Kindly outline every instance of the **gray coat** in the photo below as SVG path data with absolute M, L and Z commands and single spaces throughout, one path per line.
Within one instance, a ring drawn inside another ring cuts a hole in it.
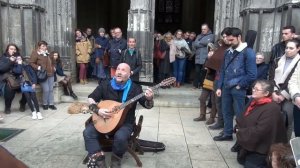
M 206 34 L 201 34 L 197 36 L 195 41 L 193 43 L 193 48 L 196 50 L 195 55 L 195 64 L 204 64 L 208 54 L 207 44 L 209 43 L 213 43 L 214 41 L 214 34 L 210 31 Z

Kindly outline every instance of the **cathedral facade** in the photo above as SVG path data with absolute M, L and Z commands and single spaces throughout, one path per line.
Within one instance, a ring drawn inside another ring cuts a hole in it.
M 118 26 L 118 22 L 127 36 L 132 36 L 136 38 L 138 42 L 138 47 L 143 55 L 143 68 L 140 75 L 140 81 L 153 82 L 152 56 L 153 44 L 153 32 L 158 29 L 178 27 L 184 30 L 190 30 L 197 31 L 203 22 L 208 22 L 212 27 L 214 34 L 218 36 L 224 27 L 233 26 L 241 28 L 245 34 L 248 30 L 254 30 L 258 32 L 254 46 L 255 51 L 257 51 L 269 54 L 272 46 L 280 41 L 280 32 L 282 27 L 288 25 L 295 25 L 298 34 L 300 31 L 300 0 L 268 0 L 264 1 L 258 0 L 208 0 L 204 1 L 190 0 L 188 2 L 181 0 L 102 0 L 93 1 L 70 0 L 0 0 L 0 52 L 4 52 L 5 48 L 8 43 L 15 43 L 20 47 L 22 55 L 29 56 L 38 41 L 43 40 L 47 41 L 51 51 L 55 50 L 61 54 L 66 70 L 75 72 L 75 43 L 74 32 L 77 27 L 90 27 L 89 23 L 94 23 L 95 28 L 102 26 Z M 96 16 L 90 19 L 86 19 L 88 14 Z M 98 10 L 97 6 L 93 2 L 98 4 L 101 10 Z M 200 10 L 205 10 L 201 13 L 195 13 Z M 84 6 L 92 6 L 86 10 Z M 101 15 L 97 15 L 94 13 L 100 13 Z

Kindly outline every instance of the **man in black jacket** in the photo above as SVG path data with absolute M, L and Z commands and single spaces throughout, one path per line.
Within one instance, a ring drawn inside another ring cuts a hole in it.
M 124 103 L 125 102 L 142 93 L 143 92 L 141 87 L 130 80 L 130 76 L 131 72 L 129 65 L 125 63 L 120 63 L 117 68 L 115 77 L 111 81 L 107 81 L 103 82 L 88 96 L 88 100 L 90 104 L 90 109 L 95 112 L 96 111 L 98 115 L 105 119 L 109 119 L 113 114 L 107 109 L 98 109 L 96 103 L 106 100 L 111 100 Z M 114 136 L 114 140 L 112 150 L 111 167 L 121 167 L 121 159 L 124 153 L 126 152 L 128 144 L 128 140 L 130 136 L 133 131 L 133 126 L 135 122 L 135 111 L 137 103 L 136 101 L 130 105 L 124 122 L 119 129 L 115 132 Z M 101 148 L 99 141 L 100 134 L 96 129 L 93 123 L 88 123 L 83 133 L 85 144 L 86 149 L 89 155 L 89 160 L 88 165 L 96 165 L 99 167 L 106 167 L 104 153 Z M 153 107 L 153 93 L 151 89 L 147 89 L 145 92 L 145 96 L 138 100 L 141 105 L 146 108 L 149 109 Z
M 277 60 L 282 56 L 284 55 L 286 46 L 286 41 L 293 39 L 295 36 L 295 27 L 293 26 L 286 26 L 282 28 L 282 32 L 281 33 L 282 37 L 282 41 L 281 41 L 273 46 L 271 51 L 271 55 L 269 63 L 269 78 L 271 80 L 275 79 L 274 78 L 274 77 L 270 72 L 273 72 L 275 67 L 275 65 L 274 65 L 276 61 Z
M 134 38 L 128 38 L 127 44 L 128 48 L 126 50 L 122 52 L 122 61 L 123 63 L 127 63 L 130 67 L 131 71 L 131 77 L 130 77 L 132 81 L 137 82 L 139 81 L 139 73 L 142 68 L 142 62 L 141 55 L 139 51 L 136 47 L 136 39 Z

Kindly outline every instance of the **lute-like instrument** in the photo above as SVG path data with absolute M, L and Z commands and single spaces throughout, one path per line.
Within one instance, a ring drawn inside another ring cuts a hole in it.
M 92 120 L 95 127 L 98 132 L 105 134 L 111 134 L 115 132 L 123 123 L 126 117 L 128 110 L 126 107 L 131 104 L 135 102 L 144 96 L 146 96 L 144 92 L 123 103 L 118 102 L 111 100 L 104 100 L 99 103 L 97 105 L 99 109 L 106 109 L 110 110 L 108 112 L 114 114 L 109 118 L 104 118 L 96 113 L 92 113 Z M 172 84 L 176 81 L 176 77 L 171 77 L 164 80 L 158 84 L 150 88 L 153 90 L 157 89 L 160 87 L 164 86 L 168 86 Z

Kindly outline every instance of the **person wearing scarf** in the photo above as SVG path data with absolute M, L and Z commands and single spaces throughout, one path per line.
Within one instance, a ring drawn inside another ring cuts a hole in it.
M 109 81 L 105 81 L 101 82 L 97 88 L 88 96 L 88 100 L 90 104 L 90 109 L 95 112 L 96 111 L 98 115 L 104 118 L 109 118 L 114 114 L 108 113 L 108 109 L 98 109 L 97 105 L 95 105 L 101 101 L 110 100 L 123 103 L 129 100 L 142 93 L 143 93 L 142 87 L 131 81 L 130 77 L 131 73 L 131 70 L 129 65 L 125 63 L 122 63 L 117 66 L 115 76 Z M 111 167 L 121 167 L 121 160 L 124 154 L 127 150 L 128 144 L 128 140 L 133 132 L 133 128 L 135 121 L 135 110 L 138 102 L 134 102 L 128 106 L 128 111 L 126 115 L 124 123 L 121 126 L 115 133 L 113 139 L 114 139 L 112 149 L 111 163 Z M 86 150 L 88 151 L 89 159 L 88 164 L 94 164 L 99 167 L 105 167 L 105 157 L 104 153 L 101 148 L 99 141 L 101 134 L 95 129 L 94 124 L 91 122 L 87 124 L 85 129 L 83 133 L 85 144 Z M 149 87 L 145 92 L 143 97 L 138 100 L 139 103 L 144 107 L 148 109 L 153 108 L 153 92 Z
M 240 146 L 238 153 L 238 162 L 244 165 L 245 168 L 252 167 L 266 167 L 266 159 L 270 146 L 275 143 L 286 143 L 287 139 L 283 117 L 280 111 L 280 107 L 277 103 L 273 102 L 271 96 L 273 92 L 274 87 L 270 81 L 264 80 L 258 80 L 254 83 L 254 87 L 252 89 L 252 99 L 246 108 L 245 112 L 235 119 L 237 124 L 236 130 L 237 142 Z

